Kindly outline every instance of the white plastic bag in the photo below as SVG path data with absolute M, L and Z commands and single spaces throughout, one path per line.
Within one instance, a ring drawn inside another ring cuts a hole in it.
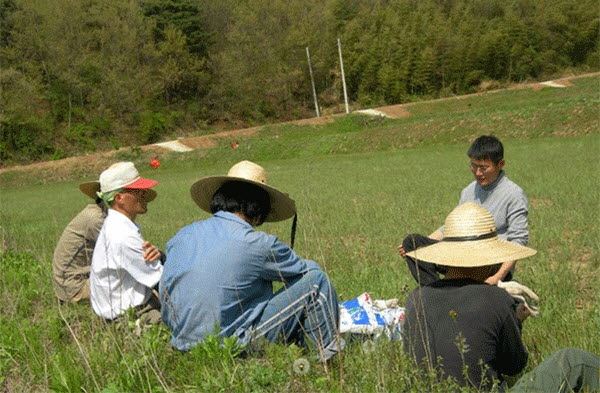
M 371 335 L 378 337 L 383 334 L 391 340 L 399 340 L 404 319 L 405 309 L 398 306 L 398 299 L 380 300 L 373 300 L 369 294 L 366 292 L 357 297 L 340 304 L 340 332 Z

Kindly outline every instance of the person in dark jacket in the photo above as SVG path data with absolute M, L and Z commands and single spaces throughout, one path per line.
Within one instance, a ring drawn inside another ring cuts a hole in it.
M 445 235 L 443 241 L 412 251 L 406 255 L 446 267 L 447 271 L 445 278 L 416 289 L 409 295 L 404 333 L 405 349 L 424 367 L 439 368 L 443 377 L 453 377 L 458 383 L 481 389 L 490 389 L 494 381 L 502 381 L 503 375 L 515 375 L 523 369 L 527 362 L 528 354 L 521 340 L 521 323 L 528 315 L 504 289 L 484 283 L 490 272 L 503 262 L 520 259 L 533 255 L 536 251 L 516 243 L 499 239 L 492 215 L 481 205 L 472 202 L 468 202 L 459 206 L 448 215 L 445 224 Z
M 480 391 L 490 390 L 496 383 L 500 391 L 505 390 L 504 375 L 516 375 L 526 367 L 528 354 L 521 339 L 521 324 L 530 314 L 529 308 L 514 299 L 503 289 L 486 282 L 486 278 L 505 261 L 514 261 L 534 255 L 536 251 L 517 243 L 499 239 L 492 215 L 483 207 L 471 201 L 457 207 L 446 218 L 444 239 L 438 243 L 412 251 L 407 256 L 444 267 L 447 271 L 444 278 L 418 288 L 409 295 L 406 308 L 406 320 L 403 332 L 404 348 L 422 368 L 438 370 L 441 378 L 451 377 L 461 385 L 474 387 Z M 598 391 L 600 387 L 600 359 L 594 354 L 576 348 L 567 348 L 556 351 L 533 370 L 520 378 L 510 392 L 561 392 Z

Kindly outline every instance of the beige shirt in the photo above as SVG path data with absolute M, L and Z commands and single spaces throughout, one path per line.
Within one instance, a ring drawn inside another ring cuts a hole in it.
M 89 297 L 89 276 L 93 250 L 106 215 L 97 204 L 89 204 L 69 223 L 63 232 L 54 251 L 53 266 L 53 279 L 56 296 L 63 301 L 78 301 Z

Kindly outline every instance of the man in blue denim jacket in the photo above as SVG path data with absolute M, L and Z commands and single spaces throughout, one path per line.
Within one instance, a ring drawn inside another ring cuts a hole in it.
M 304 344 L 311 343 L 317 348 L 320 360 L 325 361 L 341 350 L 344 344 L 338 333 L 339 314 L 337 296 L 328 278 L 316 262 L 301 258 L 288 246 L 275 237 L 253 229 L 266 221 L 279 221 L 295 216 L 295 203 L 289 196 L 266 184 L 266 173 L 262 167 L 248 161 L 242 161 L 231 168 L 227 176 L 204 177 L 191 187 L 192 198 L 204 210 L 214 214 L 211 218 L 193 223 L 180 230 L 167 244 L 167 262 L 160 284 L 162 319 L 172 331 L 172 345 L 180 350 L 186 351 L 212 333 L 225 337 L 236 336 L 242 345 L 263 337 L 270 341 Z M 281 281 L 284 287 L 273 293 L 273 281 Z

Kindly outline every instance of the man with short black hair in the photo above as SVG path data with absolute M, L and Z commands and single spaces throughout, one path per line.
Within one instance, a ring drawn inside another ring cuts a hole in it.
M 506 176 L 503 169 L 505 164 L 503 144 L 496 137 L 483 135 L 479 137 L 472 143 L 467 152 L 470 162 L 470 168 L 475 178 L 460 194 L 459 205 L 469 201 L 477 202 L 491 212 L 494 218 L 498 233 L 501 238 L 521 245 L 528 245 L 528 200 L 523 190 Z M 433 244 L 444 238 L 444 227 L 441 227 L 427 237 L 416 234 L 408 235 L 399 247 L 400 256 L 406 257 L 407 264 L 414 278 L 422 285 L 426 285 L 437 280 L 440 273 L 444 273 L 444 268 L 406 256 L 406 253 L 427 245 Z M 498 269 L 485 280 L 488 284 L 495 285 L 500 281 L 510 281 L 516 261 L 505 261 Z
M 320 361 L 326 361 L 342 349 L 345 343 L 338 335 L 339 312 L 336 292 L 327 276 L 316 262 L 301 258 L 287 245 L 274 236 L 254 230 L 264 222 L 280 221 L 296 216 L 295 203 L 290 197 L 267 184 L 266 172 L 260 165 L 247 161 L 242 161 L 231 168 L 227 176 L 213 176 L 200 179 L 191 188 L 192 198 L 200 208 L 214 215 L 210 218 L 192 223 L 179 231 L 167 244 L 168 263 L 165 268 L 160 284 L 162 319 L 172 331 L 172 345 L 181 351 L 187 351 L 211 334 L 217 334 L 222 337 L 236 336 L 239 343 L 245 345 L 259 339 L 304 345 L 310 343 L 316 347 Z M 283 287 L 274 294 L 272 285 L 276 281 L 283 282 Z

